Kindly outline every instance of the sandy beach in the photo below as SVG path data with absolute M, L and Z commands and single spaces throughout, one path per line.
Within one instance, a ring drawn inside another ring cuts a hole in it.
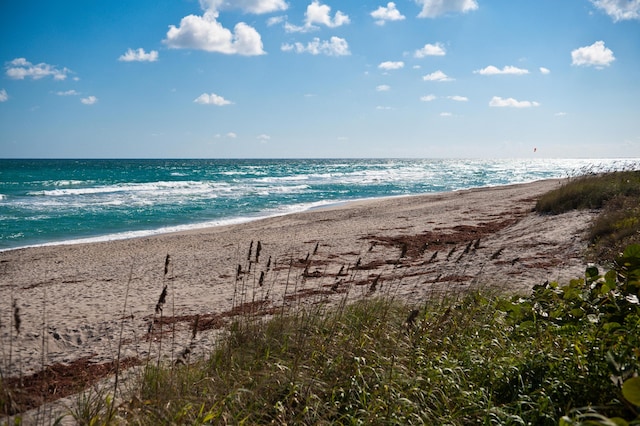
M 585 244 L 582 236 L 593 213 L 573 212 L 557 216 L 541 216 L 531 211 L 538 196 L 561 185 L 562 180 L 545 180 L 532 183 L 437 194 L 362 201 L 241 224 L 144 238 L 99 243 L 27 248 L 0 253 L 1 368 L 4 377 L 33 374 L 45 366 L 83 362 L 87 366 L 113 361 L 121 348 L 120 359 L 143 360 L 161 350 L 166 359 L 178 360 L 188 346 L 192 357 L 201 355 L 211 348 L 222 326 L 237 314 L 270 315 L 284 307 L 325 306 L 342 301 L 390 293 L 416 304 L 442 292 L 454 292 L 474 287 L 490 287 L 502 291 L 529 293 L 533 285 L 549 280 L 565 281 L 582 275 L 585 267 L 581 257 Z M 16 333 L 12 301 L 19 310 L 20 330 Z M 164 286 L 167 290 L 164 304 L 158 304 Z M 196 336 L 191 332 L 198 317 Z

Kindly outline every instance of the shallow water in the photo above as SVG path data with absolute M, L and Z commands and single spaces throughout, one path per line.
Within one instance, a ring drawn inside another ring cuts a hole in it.
M 0 160 L 0 250 L 36 245 L 77 241 L 95 241 L 140 236 L 179 230 L 241 222 L 263 217 L 300 211 L 319 206 L 360 199 L 427 193 L 527 182 L 543 179 L 567 177 L 585 170 L 622 169 L 638 164 L 638 160 L 602 159 L 523 159 L 517 160 L 407 159 L 288 160 Z

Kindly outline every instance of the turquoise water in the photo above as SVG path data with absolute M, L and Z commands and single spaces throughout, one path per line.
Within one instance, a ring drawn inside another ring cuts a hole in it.
M 638 160 L 439 160 L 350 159 L 346 160 L 0 160 L 0 250 L 35 245 L 128 238 L 178 230 L 235 223 L 273 215 L 284 214 L 348 200 L 428 193 L 525 182 L 573 175 L 584 169 L 604 169 L 625 168 L 638 164 Z

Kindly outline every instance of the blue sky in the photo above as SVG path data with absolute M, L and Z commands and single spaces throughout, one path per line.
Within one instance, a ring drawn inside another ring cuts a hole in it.
M 640 0 L 399 0 L 395 1 L 279 0 L 140 0 L 128 2 L 4 0 L 0 5 L 0 60 L 3 66 L 0 81 L 0 157 L 59 158 L 137 158 L 446 157 L 640 157 Z

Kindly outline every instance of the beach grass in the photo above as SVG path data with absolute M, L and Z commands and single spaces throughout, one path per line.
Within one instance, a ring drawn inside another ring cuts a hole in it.
M 236 318 L 210 356 L 190 364 L 159 366 L 150 362 L 144 369 L 136 388 L 119 404 L 113 417 L 106 408 L 99 414 L 85 408 L 88 423 L 179 424 L 544 424 L 578 424 L 595 416 L 632 420 L 638 415 L 638 408 L 623 397 L 623 387 L 640 369 L 637 350 L 640 345 L 640 305 L 632 297 L 640 286 L 640 246 L 630 246 L 615 272 L 604 274 L 590 268 L 585 276 L 564 284 L 548 283 L 537 286 L 530 297 L 497 295 L 479 291 L 445 295 L 415 304 L 388 296 L 366 298 L 341 307 L 304 309 L 263 320 L 247 315 Z
M 572 178 L 569 182 L 559 188 L 544 195 L 538 200 L 535 209 L 539 212 L 545 214 L 558 214 L 577 209 L 597 209 L 601 211 L 590 228 L 588 237 L 591 248 L 590 258 L 594 261 L 611 261 L 623 250 L 625 246 L 637 240 L 640 233 L 640 170 L 629 170 L 604 173 L 589 173 Z

